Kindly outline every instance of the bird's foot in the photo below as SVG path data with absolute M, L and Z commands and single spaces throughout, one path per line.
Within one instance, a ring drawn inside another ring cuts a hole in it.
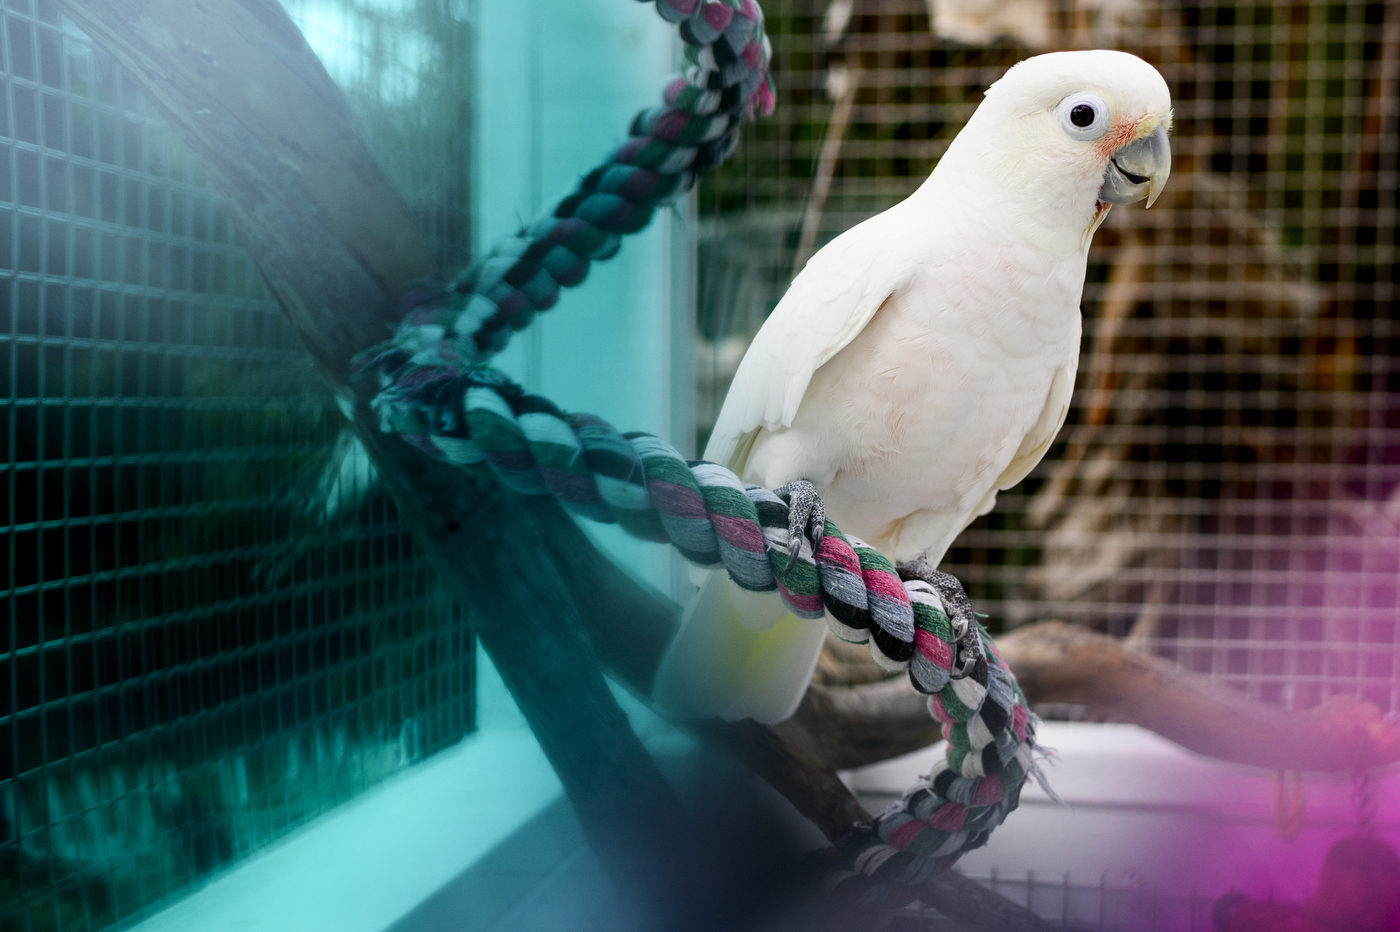
M 902 580 L 919 579 L 929 584 L 938 594 L 953 630 L 955 653 L 951 675 L 953 679 L 965 678 L 971 673 L 982 656 L 982 648 L 976 618 L 962 584 L 953 576 L 937 570 L 921 555 L 911 560 L 897 565 L 896 569 Z
M 789 541 L 790 555 L 784 574 L 790 573 L 798 558 L 802 538 L 810 535 L 813 551 L 818 548 L 824 535 L 825 515 L 824 506 L 813 484 L 805 480 L 797 480 L 775 490 L 776 494 L 789 504 Z

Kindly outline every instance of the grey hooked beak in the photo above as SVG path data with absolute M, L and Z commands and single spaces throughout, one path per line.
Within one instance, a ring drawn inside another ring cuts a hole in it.
M 1127 205 L 1146 198 L 1148 208 L 1157 199 L 1170 174 L 1171 154 L 1165 127 L 1159 124 L 1152 133 L 1122 147 L 1110 159 L 1098 197 L 1101 202 L 1117 205 Z

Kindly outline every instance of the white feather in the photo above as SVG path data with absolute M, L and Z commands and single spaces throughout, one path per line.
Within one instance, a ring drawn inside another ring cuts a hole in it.
M 898 215 L 892 210 L 872 218 L 838 236 L 813 256 L 760 329 L 740 364 L 705 451 L 705 458 L 731 468 L 745 437 L 761 427 L 772 429 L 790 426 L 814 373 L 854 339 L 888 297 L 907 283 L 918 260 L 912 253 L 892 263 L 890 254 L 880 247 L 892 241 Z

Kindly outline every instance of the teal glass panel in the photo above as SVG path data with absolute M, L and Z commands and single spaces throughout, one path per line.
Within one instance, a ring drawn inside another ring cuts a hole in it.
M 98 930 L 146 916 L 292 829 L 465 735 L 473 726 L 473 640 L 393 510 L 342 437 L 343 418 L 234 235 L 228 216 L 200 170 L 113 61 L 43 2 L 9 0 L 0 20 L 0 426 L 0 725 L 0 930 Z M 470 251 L 469 28 L 435 2 L 404 6 L 396 13 L 348 3 L 301 5 L 310 35 L 344 85 L 380 157 L 442 257 Z

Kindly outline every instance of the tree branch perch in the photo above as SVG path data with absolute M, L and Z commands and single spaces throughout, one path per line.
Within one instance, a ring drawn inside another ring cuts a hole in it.
M 1220 760 L 1277 770 L 1346 772 L 1400 762 L 1400 731 L 1371 704 L 1348 696 L 1336 696 L 1311 711 L 1291 712 L 1251 699 L 1204 676 L 1183 670 L 1161 658 L 1131 650 L 1111 637 L 1062 622 L 1046 622 L 1017 629 L 996 641 L 1027 695 L 1037 702 L 1078 703 L 1115 720 L 1136 723 L 1193 751 Z
M 1372 704 L 1347 696 L 1336 696 L 1311 711 L 1288 711 L 1252 699 L 1203 675 L 1188 672 L 1161 658 L 1133 650 L 1117 639 L 1065 622 L 1045 622 L 1021 627 L 997 639 L 998 648 L 1032 704 L 1057 702 L 1086 706 L 1096 718 L 1137 724 L 1204 756 L 1271 770 L 1341 772 L 1387 766 L 1400 761 L 1400 730 Z M 794 718 L 773 727 L 792 756 L 812 770 L 849 769 L 907 754 L 940 740 L 936 724 L 928 718 L 925 700 L 899 677 L 861 686 L 836 687 L 813 684 Z

